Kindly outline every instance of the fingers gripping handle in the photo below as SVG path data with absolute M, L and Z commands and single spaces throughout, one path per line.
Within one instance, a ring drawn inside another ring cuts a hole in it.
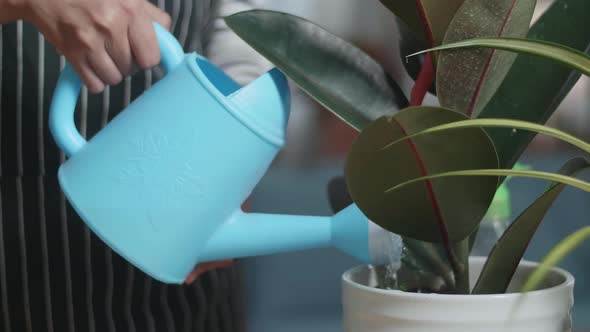
M 49 126 L 52 134 L 57 144 L 64 152 L 68 156 L 72 156 L 86 144 L 86 140 L 82 137 L 76 128 L 74 120 L 74 113 L 78 97 L 82 84 L 80 78 L 70 65 L 67 63 L 57 83 L 50 108 Z M 156 23 L 154 23 L 154 27 L 158 41 L 161 55 L 161 65 L 167 74 L 183 61 L 184 57 L 183 49 L 174 36 L 165 29 Z
M 169 32 L 157 23 L 154 23 L 154 27 L 156 32 L 157 37 L 160 51 L 161 55 L 161 64 L 165 72 L 168 73 L 178 66 L 183 60 L 185 55 L 183 49 L 175 37 Z

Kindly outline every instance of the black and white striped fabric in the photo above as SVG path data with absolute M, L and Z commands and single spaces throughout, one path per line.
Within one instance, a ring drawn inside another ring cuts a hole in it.
M 59 73 L 65 62 L 32 26 L 20 22 L 0 27 L 0 331 L 7 332 L 138 331 L 240 331 L 242 327 L 236 297 L 236 274 L 232 268 L 210 272 L 190 286 L 171 286 L 158 283 L 124 261 L 93 235 L 70 207 L 61 192 L 56 177 L 58 168 L 64 157 L 53 142 L 47 126 L 48 108 Z M 76 121 L 82 134 L 90 138 L 158 78 L 156 70 L 141 73 L 98 95 L 89 95 L 84 88 L 79 101 Z M 172 30 L 187 51 L 203 52 L 214 23 L 210 14 L 215 10 L 216 0 L 157 0 L 156 4 L 169 12 L 173 20 Z

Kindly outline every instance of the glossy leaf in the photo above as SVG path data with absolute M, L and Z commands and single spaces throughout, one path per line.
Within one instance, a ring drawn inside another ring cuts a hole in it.
M 379 0 L 386 7 L 404 23 L 415 35 L 419 41 L 425 44 L 429 44 L 429 38 L 419 13 L 416 0 Z
M 439 244 L 431 243 L 405 238 L 403 240 L 405 251 L 402 257 L 402 266 L 411 265 L 410 270 L 415 271 L 418 269 L 441 277 L 449 287 L 454 286 L 453 272 L 450 268 L 448 263 L 445 258 Z M 332 179 L 329 183 L 327 189 L 328 199 L 333 212 L 336 213 L 348 206 L 354 203 L 348 191 L 346 181 L 344 177 L 339 176 Z
M 392 114 L 409 104 L 400 87 L 386 74 L 382 66 L 362 51 L 346 41 L 330 33 L 313 23 L 293 15 L 265 10 L 252 10 L 238 13 L 225 18 L 228 25 L 233 31 L 276 66 L 303 90 L 356 129 L 360 130 L 366 125 L 382 116 Z
M 395 185 L 385 190 L 385 194 L 390 194 L 417 183 L 439 179 L 457 177 L 503 177 L 507 176 L 528 178 L 545 180 L 549 181 L 553 181 L 574 187 L 584 191 L 590 192 L 590 183 L 571 177 L 553 173 L 537 171 L 507 170 L 498 169 L 477 169 L 473 170 L 470 170 L 443 172 L 415 178 Z
M 590 153 L 590 144 L 569 134 L 556 129 L 533 123 L 518 120 L 498 119 L 470 119 L 451 123 L 433 127 L 427 129 L 402 138 L 396 141 L 390 143 L 382 149 L 386 149 L 393 145 L 397 144 L 402 141 L 419 136 L 442 131 L 459 129 L 464 128 L 480 127 L 484 128 L 495 127 L 500 127 L 525 130 L 545 134 L 571 144 L 581 149 L 586 152 Z
M 512 38 L 477 38 L 448 44 L 431 49 L 430 51 L 439 51 L 463 48 L 491 48 L 504 50 L 543 57 L 556 61 L 573 69 L 578 70 L 584 74 L 590 76 L 590 56 L 586 54 L 565 46 L 549 42 Z
M 447 249 L 451 243 L 463 240 L 473 231 L 485 214 L 494 196 L 498 183 L 495 177 L 439 179 L 414 183 L 392 193 L 384 193 L 389 188 L 403 182 L 430 174 L 459 170 L 489 168 L 497 168 L 497 158 L 493 145 L 483 130 L 479 128 L 469 128 L 423 135 L 394 146 L 386 150 L 381 149 L 388 143 L 433 126 L 467 119 L 465 115 L 447 109 L 432 107 L 417 107 L 407 109 L 391 117 L 381 118 L 365 128 L 353 144 L 346 161 L 345 173 L 351 197 L 367 217 L 384 228 L 401 235 L 423 241 L 447 243 Z
M 443 1 L 437 0 L 381 0 L 381 2 L 403 21 L 406 25 L 412 29 L 421 40 L 426 41 L 433 46 L 441 44 L 448 26 L 458 10 L 465 0 L 447 0 Z
M 484 49 L 456 50 L 438 53 L 437 82 L 438 97 L 442 106 L 461 111 L 470 116 L 477 116 L 488 102 L 498 88 L 508 72 L 516 57 L 513 53 Z M 444 38 L 443 44 L 448 44 L 473 38 L 484 37 L 523 37 L 527 35 L 537 0 L 466 0 L 457 12 L 450 24 Z
M 480 118 L 509 118 L 544 124 L 549 119 L 579 78 L 580 73 L 553 61 L 523 54 L 518 57 L 504 81 L 492 99 L 480 114 Z M 561 44 L 582 51 L 587 50 L 590 45 L 590 29 L 588 29 L 588 13 L 590 13 L 590 0 L 556 0 L 533 26 L 526 39 L 547 41 Z M 498 128 L 486 128 L 497 150 L 501 168 L 512 168 L 535 136 L 536 134 L 526 131 Z
M 505 292 L 531 240 L 547 212 L 554 202 L 559 196 L 565 187 L 565 184 L 553 184 L 513 222 L 498 241 L 491 252 L 487 261 L 474 288 L 473 293 L 478 294 L 497 294 Z M 587 160 L 583 158 L 575 158 L 566 163 L 560 171 L 561 174 L 568 175 L 574 175 L 590 166 Z
M 540 265 L 529 277 L 522 289 L 522 292 L 527 292 L 536 290 L 541 284 L 550 270 L 568 255 L 590 238 L 590 227 L 585 227 L 568 236 L 557 245 L 543 260 Z

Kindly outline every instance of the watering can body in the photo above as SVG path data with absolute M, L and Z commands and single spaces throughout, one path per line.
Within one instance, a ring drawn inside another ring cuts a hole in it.
M 369 223 L 354 205 L 334 217 L 313 217 L 246 214 L 239 208 L 260 180 L 283 145 L 289 110 L 289 90 L 285 77 L 275 68 L 243 88 L 204 58 L 194 53 L 185 55 L 176 40 L 164 29 L 155 25 L 160 44 L 165 77 L 137 99 L 88 142 L 81 137 L 75 127 L 73 115 L 81 83 L 75 72 L 68 65 L 63 71 L 54 93 L 50 115 L 50 129 L 57 143 L 69 158 L 59 169 L 59 182 L 70 204 L 95 234 L 118 253 L 140 269 L 158 280 L 169 283 L 182 283 L 197 263 L 208 261 L 335 245 L 365 261 L 369 260 Z

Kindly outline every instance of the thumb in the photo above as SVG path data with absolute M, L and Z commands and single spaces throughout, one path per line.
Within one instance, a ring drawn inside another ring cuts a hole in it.
M 169 30 L 171 26 L 171 19 L 169 15 L 164 11 L 157 7 L 149 1 L 145 1 L 144 4 L 144 8 L 146 12 L 152 19 L 154 21 L 163 27 L 167 30 Z

